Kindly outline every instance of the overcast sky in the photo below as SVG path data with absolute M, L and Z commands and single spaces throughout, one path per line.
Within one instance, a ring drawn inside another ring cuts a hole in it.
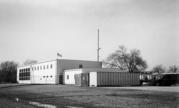
M 150 68 L 156 65 L 162 64 L 167 67 L 174 64 L 179 65 L 179 4 L 178 0 L 0 0 L 0 62 L 8 60 L 18 61 L 20 64 L 27 59 L 33 59 L 41 61 L 56 59 L 56 53 L 58 52 L 62 54 L 64 59 L 96 60 L 97 38 L 97 29 L 100 28 L 100 46 L 102 49 L 100 52 L 100 60 L 105 59 L 108 55 L 116 50 L 119 45 L 125 45 L 129 50 L 135 48 L 140 50 L 142 56 L 147 62 Z

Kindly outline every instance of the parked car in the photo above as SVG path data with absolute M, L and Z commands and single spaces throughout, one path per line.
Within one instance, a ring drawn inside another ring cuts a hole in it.
M 152 80 L 152 74 L 148 73 L 142 73 L 140 76 L 140 85 L 144 85 L 145 84 L 150 85 Z
M 151 85 L 162 86 L 169 86 L 179 84 L 179 73 L 163 73 L 159 74 L 154 74 L 152 75 L 153 77 L 152 81 L 153 79 L 152 83 L 154 83 Z

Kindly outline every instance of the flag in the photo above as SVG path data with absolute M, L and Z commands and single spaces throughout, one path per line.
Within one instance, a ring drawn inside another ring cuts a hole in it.
M 59 53 L 57 53 L 58 58 L 59 57 L 61 57 L 63 56 Z

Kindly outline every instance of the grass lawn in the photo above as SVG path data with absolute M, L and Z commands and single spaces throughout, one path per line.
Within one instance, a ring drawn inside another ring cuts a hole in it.
M 157 91 L 137 90 L 116 88 L 116 89 L 103 88 L 99 88 L 93 87 L 95 88 L 81 87 L 70 86 L 60 85 L 25 85 L 23 86 L 16 86 L 4 88 L 0 88 L 0 108 L 37 108 L 37 105 L 32 104 L 34 105 L 29 104 L 29 102 L 39 102 L 39 103 L 52 105 L 52 107 L 51 108 L 84 108 L 117 108 L 177 108 L 179 97 L 179 93 L 175 92 L 163 92 Z M 38 106 L 41 107 L 43 106 Z

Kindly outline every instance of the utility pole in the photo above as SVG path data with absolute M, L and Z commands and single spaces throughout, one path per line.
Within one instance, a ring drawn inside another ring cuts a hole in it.
M 99 62 L 99 49 L 100 51 L 99 44 L 99 30 L 98 28 L 97 35 L 98 35 L 97 40 L 97 62 Z

